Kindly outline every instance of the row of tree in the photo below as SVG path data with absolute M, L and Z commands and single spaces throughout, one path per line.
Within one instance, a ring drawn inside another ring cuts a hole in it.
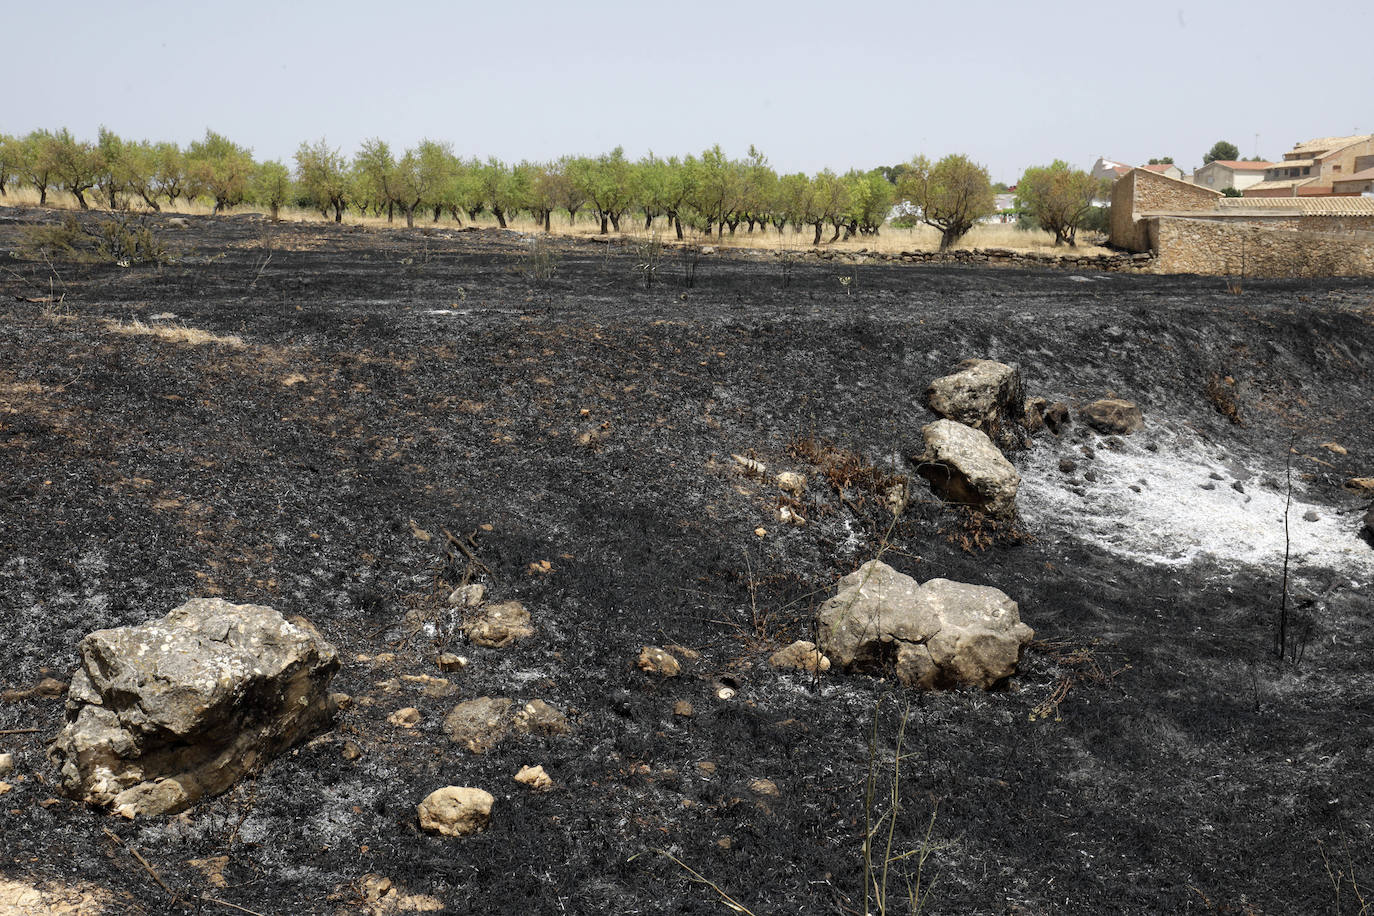
M 340 222 L 349 209 L 394 220 L 399 213 L 411 227 L 418 215 L 437 221 L 446 213 L 459 223 L 489 212 L 503 228 L 515 213 L 527 213 L 548 230 L 554 213 L 593 214 L 603 233 L 620 230 L 624 219 L 642 220 L 647 231 L 660 219 L 682 240 L 684 223 L 708 235 L 792 227 L 796 233 L 811 228 L 815 245 L 829 228 L 831 240 L 878 232 L 895 207 L 940 231 L 942 247 L 949 247 L 996 207 L 987 170 L 959 154 L 932 163 L 922 155 L 901 165 L 864 171 L 776 174 L 763 154 L 751 147 L 746 158 L 732 159 L 716 145 L 698 155 L 630 161 L 620 148 L 599 156 L 568 156 L 552 162 L 507 162 L 458 157 L 447 143 L 426 140 L 397 154 L 382 139 L 367 140 L 351 159 L 323 141 L 301 144 L 291 166 L 279 161 L 255 162 L 251 151 L 212 131 L 183 149 L 174 143 L 125 140 L 103 127 L 94 143 L 75 139 L 68 130 L 36 130 L 23 137 L 0 136 L 0 194 L 18 182 L 35 188 L 43 205 L 51 188 L 69 191 L 83 210 L 90 207 L 89 194 L 113 210 L 137 202 L 156 211 L 198 198 L 212 201 L 216 214 L 247 202 L 265 208 L 275 219 L 283 206 L 308 207 Z M 1085 175 L 1058 161 L 1048 168 L 1028 170 L 1017 198 L 1024 212 L 1069 244 L 1099 189 Z

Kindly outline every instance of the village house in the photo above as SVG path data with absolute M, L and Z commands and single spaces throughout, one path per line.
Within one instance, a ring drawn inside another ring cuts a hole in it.
M 1339 137 L 1320 138 L 1295 145 L 1280 162 L 1272 163 L 1265 173 L 1264 180 L 1254 184 L 1243 190 L 1244 197 L 1268 198 L 1308 196 L 1329 196 L 1339 193 L 1360 193 L 1356 191 L 1336 192 L 1335 182 L 1344 183 L 1353 176 L 1374 166 L 1374 134 Z
M 1264 180 L 1267 171 L 1275 163 L 1226 160 L 1215 160 L 1194 171 L 1190 181 L 1196 185 L 1218 191 L 1224 191 L 1229 188 L 1242 191 Z
M 1153 270 L 1163 273 L 1189 273 L 1247 277 L 1374 276 L 1374 196 L 1291 196 L 1284 198 L 1225 197 L 1216 190 L 1176 180 L 1142 169 L 1133 169 L 1115 183 L 1112 194 L 1110 246 L 1152 256 Z
M 1128 165 L 1099 156 L 1091 171 L 1092 178 L 1100 180 L 1114 181 L 1129 172 L 1132 167 Z
M 1142 169 L 1177 180 L 1186 180 L 1186 175 L 1182 170 L 1172 163 L 1159 163 L 1140 166 Z

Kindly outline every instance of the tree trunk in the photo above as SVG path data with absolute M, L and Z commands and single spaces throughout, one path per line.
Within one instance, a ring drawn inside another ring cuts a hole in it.
M 151 208 L 155 212 L 161 212 L 161 209 L 154 197 L 145 192 L 140 192 L 140 195 Z
M 565 207 L 569 214 L 570 227 L 575 225 L 576 215 L 582 207 L 579 206 L 577 207 Z
M 832 236 L 828 242 L 833 243 L 839 238 L 841 231 L 841 224 L 837 223 L 834 226 L 834 232 Z
M 645 219 L 645 224 L 644 229 L 646 232 L 651 229 L 654 217 L 646 212 Z
M 118 209 L 117 194 L 115 186 L 112 184 L 107 189 L 108 209 L 113 210 L 111 211 Z
M 680 241 L 684 240 L 684 234 L 682 224 L 680 218 L 676 215 L 673 216 L 673 222 L 675 226 L 676 238 Z
M 618 234 L 621 230 L 620 225 L 620 215 L 614 212 L 608 214 L 613 228 Z
M 38 184 L 37 186 L 40 192 L 40 206 L 46 206 L 47 186 L 44 184 Z
M 334 211 L 334 220 L 337 224 L 342 222 L 342 215 L 345 203 L 342 199 L 334 201 L 333 205 Z
M 499 207 L 493 206 L 492 210 L 498 222 L 499 227 L 502 229 L 506 229 L 507 225 L 505 217 L 505 211 Z
M 543 227 L 545 232 L 547 233 L 551 232 L 551 217 L 552 209 L 545 209 L 543 212 Z
M 390 225 L 394 221 L 394 201 L 387 201 L 387 220 Z M 413 217 L 408 218 L 408 227 L 413 227 Z
M 75 196 L 80 207 L 84 211 L 89 209 L 89 205 L 85 199 L 81 189 L 76 189 L 74 188 L 72 192 Z
M 273 222 L 277 222 L 279 218 L 279 203 L 274 201 L 269 204 L 270 216 L 270 220 Z
M 817 221 L 814 225 L 815 231 L 813 241 L 813 246 L 820 245 L 823 222 Z
M 707 219 L 704 226 L 703 233 L 705 236 L 710 237 L 712 233 L 712 220 Z
M 608 215 L 604 212 L 599 211 L 600 223 L 600 235 L 606 235 L 609 233 L 608 224 Z

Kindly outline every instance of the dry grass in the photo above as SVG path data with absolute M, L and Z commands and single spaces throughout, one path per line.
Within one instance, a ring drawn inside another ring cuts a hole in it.
M 155 337 L 169 342 L 194 346 L 210 344 L 225 346 L 236 349 L 243 349 L 246 345 L 238 335 L 219 335 L 198 329 L 180 325 L 160 324 L 150 325 L 138 320 L 128 321 L 106 320 L 101 322 L 107 330 L 118 334 Z
M 805 226 L 799 234 L 788 227 L 780 233 L 770 227 L 749 232 L 742 224 L 734 235 L 708 236 L 684 226 L 685 244 L 712 245 L 723 248 L 801 251 L 815 249 L 893 254 L 905 251 L 937 251 L 940 233 L 930 227 L 898 228 L 886 224 L 878 236 L 858 236 L 845 241 L 827 242 L 833 230 L 825 229 L 820 246 L 812 246 L 813 229 Z M 1075 248 L 1054 245 L 1053 233 L 1021 230 L 1013 223 L 989 223 L 976 226 L 955 248 L 962 249 L 997 247 L 1023 252 L 1052 252 L 1091 255 L 1109 253 L 1107 249 L 1084 242 Z M 599 222 L 591 212 L 583 212 L 574 223 L 563 213 L 554 213 L 550 226 L 554 235 L 584 238 L 599 236 Z M 344 214 L 344 224 L 379 228 L 405 228 L 404 219 L 398 214 L 394 221 L 350 211 Z M 0 200 L 10 206 L 38 206 L 38 194 L 31 188 L 10 189 Z M 176 207 L 162 207 L 165 215 L 211 215 L 213 207 L 206 203 L 178 201 Z M 282 222 L 303 223 L 325 223 L 318 211 L 284 208 L 279 215 Z M 622 220 L 622 231 L 614 236 L 627 239 L 646 238 L 642 218 L 628 213 Z M 523 215 L 507 219 L 508 229 L 531 235 L 542 234 L 542 225 Z M 417 213 L 416 228 L 458 228 L 460 224 L 445 213 L 436 223 Z M 652 231 L 663 244 L 676 245 L 675 232 L 662 217 L 655 221 Z M 48 206 L 61 209 L 76 209 L 75 198 L 63 191 L 49 191 Z M 483 228 L 498 228 L 495 218 L 486 213 L 471 221 L 464 221 L 461 225 Z M 266 212 L 247 204 L 231 211 L 236 214 Z M 149 210 L 140 199 L 129 202 L 130 210 L 141 212 Z

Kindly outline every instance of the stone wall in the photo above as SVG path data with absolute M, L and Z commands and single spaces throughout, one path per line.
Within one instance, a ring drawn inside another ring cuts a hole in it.
M 1225 276 L 1274 277 L 1374 276 L 1374 227 L 1336 231 L 1294 230 L 1248 221 L 1161 217 L 1148 220 L 1148 234 L 1158 253 L 1153 268 L 1157 273 L 1186 273 Z M 1370 218 L 1334 218 L 1306 217 L 1301 223 L 1308 227 L 1323 219 L 1340 219 L 1349 224 L 1358 221 L 1369 226 Z
M 861 263 L 868 261 L 898 261 L 908 263 L 969 264 L 1030 268 L 1036 267 L 1083 271 L 1150 272 L 1155 259 L 1151 253 L 1092 254 L 1076 254 L 1072 248 L 1065 248 L 1062 253 L 1038 252 L 1020 252 L 1009 249 L 990 247 L 942 251 L 904 251 L 896 254 L 860 251 L 856 253 L 828 250 L 811 253 L 814 258 L 846 264 Z M 775 253 L 774 257 L 787 257 L 787 253 Z

